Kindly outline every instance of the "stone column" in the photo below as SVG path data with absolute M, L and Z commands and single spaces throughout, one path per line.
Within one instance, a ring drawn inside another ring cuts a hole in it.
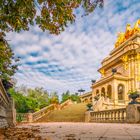
M 90 113 L 90 111 L 86 111 L 85 114 L 85 122 L 90 122 L 91 118 Z
M 140 104 L 131 104 L 127 106 L 126 109 L 126 121 L 129 123 L 136 123 L 140 122 Z
M 10 96 L 9 100 L 10 99 L 9 105 L 6 110 L 7 116 L 7 121 L 9 126 L 15 126 L 16 124 L 16 112 L 14 102 L 14 101 Z
M 137 69 L 136 72 L 136 87 L 137 91 L 140 91 L 140 54 L 138 52 L 136 59 L 137 57 L 136 66 L 137 64 L 136 69 Z
M 118 87 L 117 82 L 114 78 L 113 87 L 113 92 L 114 96 L 113 94 L 114 101 L 114 105 L 115 107 L 118 103 Z
M 135 70 L 134 66 L 135 68 L 134 63 L 134 56 L 132 56 L 131 59 L 131 72 L 130 70 L 131 74 L 131 78 L 132 78 L 131 82 L 132 90 L 135 90 L 134 83 L 134 76 L 135 78 L 134 73 L 135 71 L 133 70 Z

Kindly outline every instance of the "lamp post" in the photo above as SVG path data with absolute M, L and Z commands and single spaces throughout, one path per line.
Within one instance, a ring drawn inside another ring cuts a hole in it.
M 85 92 L 85 90 L 81 88 L 81 89 L 78 90 L 78 91 L 80 94 L 81 96 L 81 93 Z

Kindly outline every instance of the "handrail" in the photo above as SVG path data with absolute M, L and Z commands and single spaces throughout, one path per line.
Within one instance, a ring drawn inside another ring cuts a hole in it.
M 66 106 L 71 103 L 73 102 L 69 99 L 64 102 L 60 104 L 60 109 L 64 108 Z
M 90 112 L 90 121 L 95 122 L 126 122 L 126 108 L 120 108 L 118 109 L 113 109 L 107 110 L 97 111 L 93 112 L 95 111 Z
M 56 105 L 52 104 L 48 106 L 43 108 L 40 110 L 34 113 L 32 113 L 33 122 L 37 120 L 45 115 L 52 110 L 54 110 L 55 106 Z

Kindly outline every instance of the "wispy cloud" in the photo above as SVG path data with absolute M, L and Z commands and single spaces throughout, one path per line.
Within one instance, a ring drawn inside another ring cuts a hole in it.
M 126 22 L 127 23 L 135 24 L 133 23 L 139 18 L 140 12 L 140 4 L 139 0 L 128 0 L 124 1 L 120 0 L 107 0 L 103 9 L 96 9 L 94 13 L 82 18 L 80 15 L 77 15 L 77 19 L 75 23 L 67 28 L 65 32 L 58 36 L 51 35 L 44 33 L 37 27 L 32 28 L 29 32 L 21 32 L 20 34 L 14 33 L 9 33 L 7 39 L 11 40 L 10 43 L 16 55 L 21 57 L 19 69 L 15 76 L 18 82 L 17 84 L 19 85 L 23 84 L 29 87 L 33 87 L 40 86 L 50 91 L 55 91 L 62 92 L 68 89 L 72 91 L 76 91 L 80 88 L 90 90 L 91 80 L 99 78 L 97 70 L 100 66 L 100 63 L 103 58 L 106 57 L 113 48 L 116 37 L 117 32 L 126 30 L 125 29 Z

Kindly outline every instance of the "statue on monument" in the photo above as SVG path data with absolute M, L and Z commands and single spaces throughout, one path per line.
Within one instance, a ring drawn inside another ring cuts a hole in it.
M 118 33 L 117 38 L 117 40 L 115 44 L 115 48 L 121 45 L 124 41 L 128 39 L 134 34 L 140 32 L 140 19 L 138 20 L 137 21 L 132 29 L 130 24 L 127 24 L 125 33 L 122 32 Z

